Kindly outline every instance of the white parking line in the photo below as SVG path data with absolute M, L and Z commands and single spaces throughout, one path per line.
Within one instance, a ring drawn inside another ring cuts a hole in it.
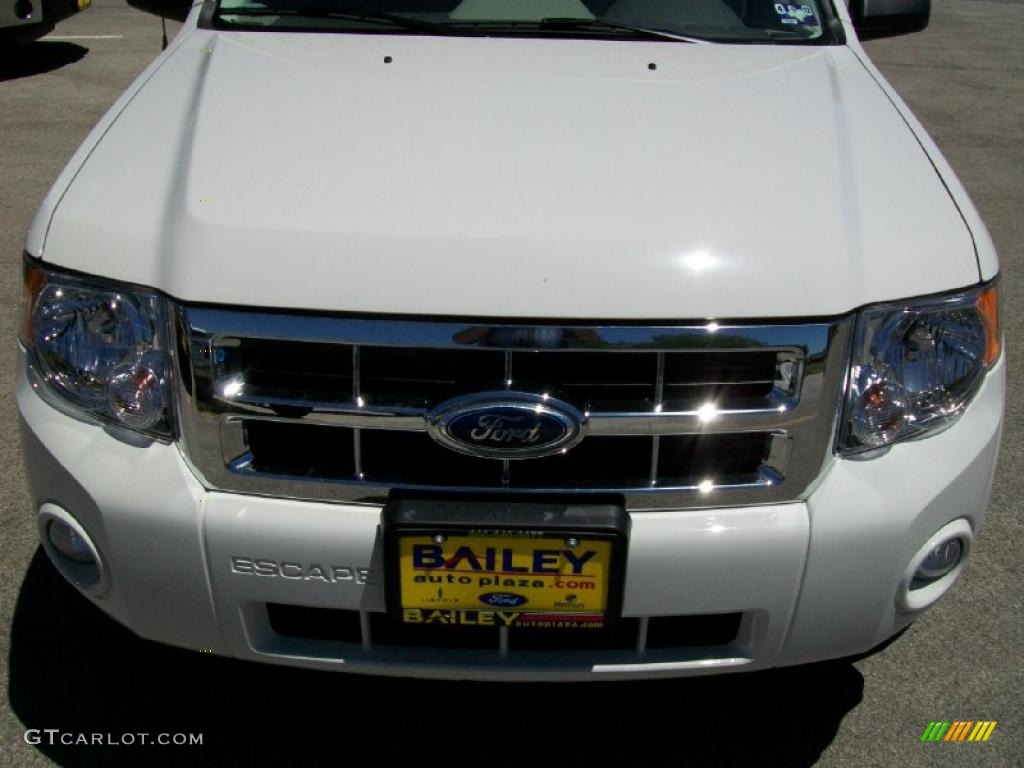
M 40 39 L 47 40 L 84 40 L 107 39 L 122 39 L 124 35 L 48 35 Z

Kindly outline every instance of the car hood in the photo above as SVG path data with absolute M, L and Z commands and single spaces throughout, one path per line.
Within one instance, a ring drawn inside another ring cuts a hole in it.
M 980 278 L 970 234 L 929 158 L 880 87 L 848 48 L 538 39 L 216 32 L 195 30 L 144 75 L 145 84 L 118 105 L 59 200 L 41 210 L 29 239 L 29 250 L 56 264 L 161 289 L 180 300 L 256 306 L 414 315 L 626 319 L 766 318 L 840 314 L 865 303 L 967 286 Z

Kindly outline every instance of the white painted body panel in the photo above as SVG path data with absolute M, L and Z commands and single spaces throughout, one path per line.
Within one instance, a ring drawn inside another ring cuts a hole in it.
M 923 129 L 867 59 L 848 27 L 849 45 L 822 48 L 550 40 L 232 33 L 197 30 L 195 9 L 177 39 L 115 104 L 71 160 L 33 220 L 25 250 L 53 265 L 157 288 L 182 301 L 289 309 L 446 316 L 608 320 L 809 317 L 843 314 L 868 303 L 956 289 L 993 277 L 999 270 L 990 238 L 965 192 Z M 85 597 L 144 638 L 251 660 L 375 674 L 499 680 L 577 680 L 675 676 L 770 668 L 865 652 L 904 628 L 915 616 L 898 608 L 897 593 L 909 561 L 937 530 L 955 520 L 981 524 L 996 463 L 1005 389 L 1003 361 L 996 364 L 962 418 L 944 432 L 861 461 L 832 457 L 807 498 L 779 505 L 632 513 L 623 613 L 631 618 L 736 612 L 744 615 L 735 641 L 713 649 L 548 654 L 408 648 L 287 638 L 272 631 L 262 604 L 269 602 L 374 612 L 383 610 L 378 508 L 208 492 L 173 444 L 133 444 L 52 408 L 31 388 L 21 352 L 17 396 L 33 510 L 45 503 L 67 509 L 89 533 L 104 558 L 110 588 Z M 344 566 L 363 576 L 338 583 L 233 573 L 233 556 Z
M 969 195 L 950 165 L 926 130 L 894 88 L 884 77 L 868 56 L 857 37 L 851 21 L 847 2 L 834 4 L 846 29 L 847 47 L 854 53 L 878 84 L 906 122 L 925 150 L 962 216 L 973 238 L 981 279 L 990 280 L 999 273 L 999 262 L 994 243 L 986 226 Z
M 899 111 L 857 48 L 681 44 L 580 40 L 187 32 L 141 78 L 131 98 L 120 102 L 58 181 L 33 223 L 26 250 L 56 265 L 156 287 L 181 300 L 256 306 L 378 313 L 507 317 L 640 319 L 832 316 L 871 302 L 957 289 L 980 280 L 974 240 L 979 240 L 985 277 L 995 269 L 989 241 L 947 165 L 938 167 L 977 230 L 972 235 L 936 169 L 939 153 Z
M 293 639 L 272 632 L 261 606 L 266 602 L 371 611 L 383 609 L 378 540 L 379 508 L 205 492 L 173 445 L 153 444 L 143 449 L 120 441 L 101 427 L 72 420 L 46 404 L 28 383 L 22 352 L 17 394 L 33 509 L 44 501 L 69 509 L 92 535 L 107 564 L 112 586 L 104 596 L 86 595 L 95 604 L 145 638 L 245 659 L 332 670 L 419 677 L 507 680 L 578 680 L 677 676 L 791 665 L 867 651 L 907 625 L 916 615 L 900 612 L 895 596 L 907 562 L 934 532 L 952 520 L 965 519 L 974 531 L 982 523 L 996 460 L 1003 409 L 1005 366 L 1000 360 L 962 418 L 948 430 L 923 441 L 900 445 L 872 461 L 833 459 L 822 482 L 805 501 L 771 506 L 632 514 L 623 614 L 631 617 L 739 611 L 745 615 L 737 640 L 721 648 L 636 652 L 610 651 L 590 656 L 522 652 L 500 661 L 494 652 L 393 647 Z M 232 573 L 231 556 L 367 568 L 369 575 L 337 583 Z

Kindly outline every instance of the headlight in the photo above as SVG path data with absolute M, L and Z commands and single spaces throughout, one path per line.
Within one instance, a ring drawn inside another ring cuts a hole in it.
M 999 358 L 1000 340 L 996 286 L 992 283 L 954 294 L 869 307 L 859 312 L 848 382 L 846 403 L 839 435 L 838 451 L 843 454 L 856 454 L 904 440 L 925 436 L 947 427 L 959 417 L 976 392 L 987 369 Z
M 75 411 L 158 437 L 171 437 L 171 426 L 168 375 L 169 368 L 162 301 L 157 294 L 98 280 L 61 274 L 26 262 L 22 341 L 28 351 L 30 364 L 51 394 Z

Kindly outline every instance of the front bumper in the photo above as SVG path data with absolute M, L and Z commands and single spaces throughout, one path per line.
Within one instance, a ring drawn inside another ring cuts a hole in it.
M 1003 411 L 1005 367 L 1001 359 L 962 418 L 947 431 L 922 441 L 902 444 L 873 460 L 834 460 L 806 501 L 775 505 L 633 514 L 623 604 L 624 616 L 639 617 L 741 613 L 736 639 L 718 646 L 561 652 L 446 649 L 375 644 L 370 635 L 355 643 L 286 636 L 272 630 L 266 608 L 267 603 L 358 611 L 363 619 L 385 609 L 377 508 L 209 492 L 200 484 L 173 444 L 131 445 L 99 426 L 79 422 L 47 405 L 30 385 L 22 351 L 17 386 L 23 451 L 34 509 L 50 503 L 69 511 L 87 530 L 103 556 L 110 584 L 102 594 L 86 594 L 98 607 L 145 638 L 249 660 L 376 674 L 461 679 L 552 680 L 639 678 L 770 668 L 856 654 L 869 650 L 909 624 L 915 615 L 899 610 L 896 595 L 908 562 L 934 532 L 953 520 L 964 519 L 975 532 L 983 519 L 997 458 Z M 273 562 L 266 575 L 232 568 L 232 558 Z

